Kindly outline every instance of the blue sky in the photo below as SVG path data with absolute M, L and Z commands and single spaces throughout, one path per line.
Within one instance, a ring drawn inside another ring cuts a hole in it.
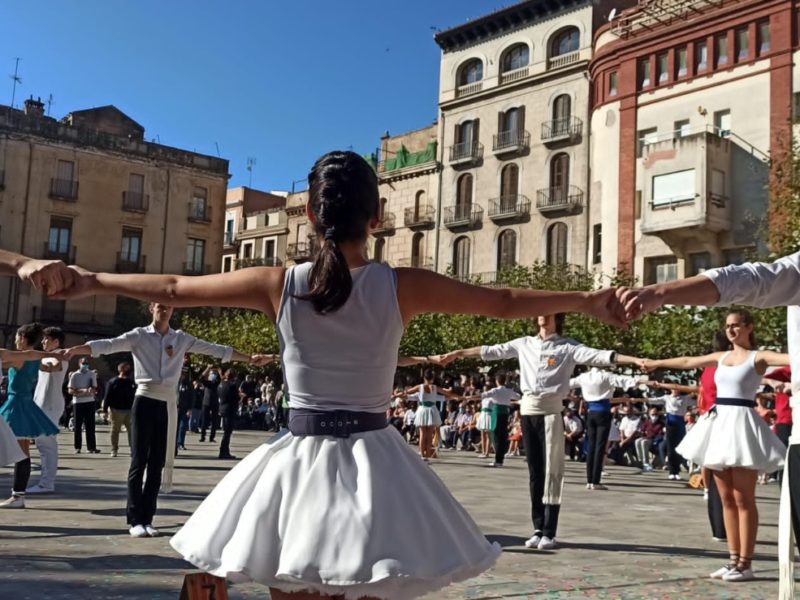
M 0 105 L 11 102 L 14 59 L 19 56 L 22 84 L 17 87 L 16 105 L 29 96 L 54 97 L 50 115 L 59 119 L 70 111 L 113 103 L 144 126 L 147 139 L 216 156 L 218 143 L 221 156 L 230 160 L 231 186 L 248 185 L 247 156 L 256 157 L 252 186 L 263 190 L 290 189 L 293 180 L 303 179 L 316 157 L 333 148 L 350 148 L 363 154 L 375 150 L 384 131 L 394 134 L 428 125 L 436 118 L 439 49 L 433 40 L 434 28 L 446 29 L 510 4 L 511 0 L 405 0 L 398 2 L 355 0 L 171 0 L 167 1 L 135 0 L 4 0 L 0 5 Z

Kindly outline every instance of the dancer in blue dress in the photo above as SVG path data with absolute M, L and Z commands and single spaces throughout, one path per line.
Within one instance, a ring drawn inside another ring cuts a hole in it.
M 18 352 L 10 352 L 0 351 L 0 356 L 8 369 L 9 378 L 7 399 L 0 409 L 0 414 L 8 424 L 16 437 L 25 458 L 15 463 L 14 470 L 14 478 L 11 497 L 0 503 L 0 508 L 25 508 L 24 498 L 31 472 L 30 449 L 30 438 L 58 434 L 58 429 L 34 401 L 33 395 L 42 359 L 53 357 L 51 353 L 37 351 L 32 349 L 42 340 L 42 327 L 37 324 L 29 324 L 18 328 L 15 341 Z

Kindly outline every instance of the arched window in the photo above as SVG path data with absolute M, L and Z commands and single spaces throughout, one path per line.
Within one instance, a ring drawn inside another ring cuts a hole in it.
M 550 184 L 552 201 L 565 201 L 568 194 L 569 184 L 569 155 L 565 153 L 559 153 L 552 158 L 550 168 Z
M 504 270 L 512 267 L 516 265 L 516 255 L 517 235 L 514 230 L 508 229 L 501 232 L 498 238 L 497 247 L 497 269 L 498 273 Z
M 383 262 L 384 259 L 385 239 L 383 238 L 376 239 L 374 244 L 373 259 L 376 262 Z
M 471 174 L 467 173 L 459 177 L 457 184 L 456 209 L 459 214 L 468 214 L 471 208 L 472 198 L 473 178 Z M 461 211 L 466 211 L 463 213 L 459 212 Z
M 565 264 L 567 261 L 567 248 L 568 228 L 566 224 L 558 222 L 550 226 L 547 231 L 547 253 L 546 260 L 548 264 L 555 265 Z
M 570 96 L 566 94 L 562 94 L 555 98 L 553 105 L 553 118 L 555 121 L 568 120 L 571 115 L 571 100 Z
M 477 59 L 472 59 L 460 67 L 458 78 L 458 86 L 460 87 L 481 81 L 483 77 L 483 64 L 481 60 Z
M 419 219 L 420 216 L 424 209 L 425 205 L 426 198 L 426 194 L 424 190 L 419 190 L 415 196 L 414 211 L 414 215 L 415 219 Z
M 503 212 L 515 209 L 517 201 L 519 177 L 519 168 L 514 162 L 504 166 L 501 172 L 500 201 L 500 208 Z
M 502 72 L 504 73 L 528 66 L 529 62 L 529 47 L 525 44 L 517 44 L 508 49 L 503 55 L 502 64 Z
M 575 27 L 568 27 L 557 33 L 552 39 L 550 46 L 550 58 L 559 56 L 579 50 L 580 38 L 579 30 Z
M 379 205 L 379 212 L 378 216 L 379 220 L 383 220 L 385 216 L 386 212 L 386 208 L 389 201 L 385 198 L 380 198 Z
M 470 242 L 469 238 L 465 236 L 461 236 L 455 240 L 453 255 L 453 267 L 455 276 L 461 279 L 466 279 L 469 275 L 470 251 Z
M 411 259 L 411 266 L 417 268 L 423 268 L 424 266 L 423 248 L 424 234 L 420 232 L 416 232 L 412 238 Z

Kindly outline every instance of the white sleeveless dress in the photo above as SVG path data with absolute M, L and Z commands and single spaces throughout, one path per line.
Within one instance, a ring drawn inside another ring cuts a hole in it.
M 221 480 L 170 543 L 188 561 L 208 572 L 235 582 L 254 581 L 289 592 L 307 590 L 354 600 L 367 596 L 390 600 L 409 600 L 479 574 L 494 565 L 502 548 L 487 541 L 475 523 L 442 482 L 392 426 L 343 438 L 327 436 L 295 436 L 286 430 L 248 455 Z M 353 270 L 353 291 L 343 307 L 328 315 L 315 314 L 309 302 L 297 298 L 308 290 L 309 263 L 288 269 L 277 324 L 290 407 L 319 410 L 356 410 L 379 413 L 387 411 L 403 327 L 396 298 L 396 279 L 392 268 L 377 263 Z
M 481 401 L 481 407 L 476 426 L 479 431 L 487 431 L 485 432 L 493 431 L 492 424 L 492 406 L 494 402 L 491 398 L 483 398 Z
M 0 466 L 6 466 L 24 460 L 26 457 L 20 447 L 15 434 L 3 417 L 0 415 Z M 2 374 L 2 362 L 0 362 L 0 377 Z
M 676 448 L 677 452 L 687 459 L 713 470 L 722 470 L 733 467 L 743 467 L 769 473 L 776 471 L 783 466 L 786 450 L 785 446 L 753 408 L 728 405 L 715 405 L 714 409 L 699 419 Z M 754 400 L 762 378 L 756 371 L 755 360 L 757 352 L 753 351 L 744 362 L 736 366 L 728 366 L 723 363 L 730 353 L 723 354 L 715 374 L 718 398 L 731 398 Z
M 437 386 L 431 386 L 431 392 L 425 392 L 423 384 L 417 394 L 420 400 L 418 409 L 416 413 L 415 424 L 416 427 L 424 426 L 437 427 L 441 426 L 441 416 L 437 405 L 437 401 L 440 396 L 437 392 Z M 431 404 L 426 407 L 425 404 Z

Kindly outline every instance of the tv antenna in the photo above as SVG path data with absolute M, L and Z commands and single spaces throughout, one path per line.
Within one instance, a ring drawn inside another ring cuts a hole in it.
M 13 80 L 12 92 L 11 107 L 14 107 L 16 87 L 17 85 L 22 83 L 22 80 L 18 73 L 18 66 L 21 59 L 18 56 L 15 60 L 15 69 L 14 74 L 9 76 Z
M 253 169 L 256 163 L 256 157 L 247 157 L 246 162 L 246 168 L 249 173 L 249 183 L 248 187 L 252 187 L 252 175 Z
M 54 98 L 52 93 L 50 93 L 47 99 L 47 116 L 49 116 L 50 115 L 51 107 L 55 103 Z

